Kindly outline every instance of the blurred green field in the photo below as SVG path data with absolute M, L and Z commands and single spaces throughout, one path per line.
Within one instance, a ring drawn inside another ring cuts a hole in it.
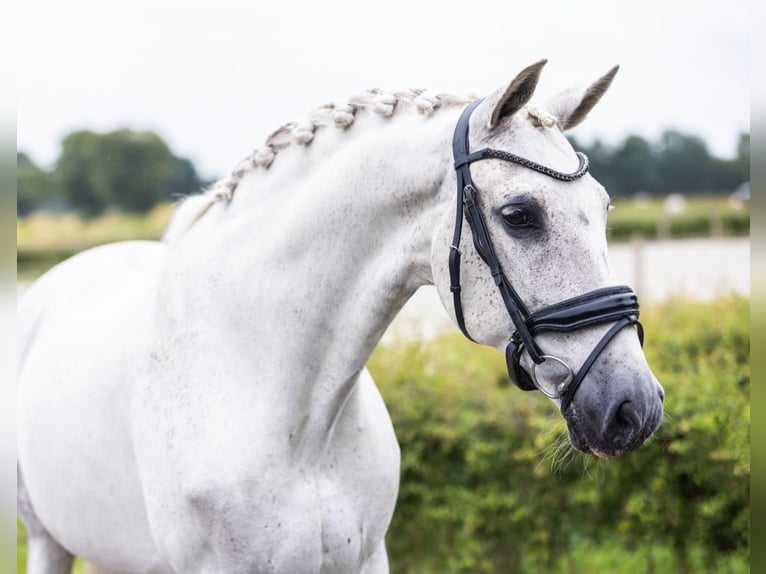
M 154 240 L 161 237 L 173 211 L 173 204 L 162 204 L 143 216 L 118 213 L 110 213 L 93 219 L 85 219 L 74 213 L 54 214 L 38 212 L 17 220 L 17 270 L 20 279 L 26 280 L 33 279 L 55 264 L 87 248 L 116 241 L 142 239 Z
M 55 264 L 86 248 L 114 241 L 134 239 L 158 239 L 162 234 L 173 210 L 172 204 L 161 204 L 145 216 L 112 213 L 93 219 L 84 219 L 72 213 L 60 214 L 35 213 L 17 221 L 17 268 L 20 280 L 33 279 Z M 736 207 L 725 197 L 695 197 L 687 199 L 684 213 L 672 216 L 666 214 L 661 198 L 641 202 L 617 198 L 613 202 L 614 208 L 609 215 L 608 234 L 610 241 L 625 241 L 638 234 L 648 239 L 660 236 L 679 238 L 715 235 L 731 236 L 749 234 L 750 218 L 749 206 Z
M 732 203 L 728 197 L 703 197 L 686 198 L 683 212 L 676 214 L 667 213 L 664 200 L 658 199 L 640 200 L 617 198 L 612 201 L 614 209 L 610 212 L 608 220 L 608 238 L 613 241 L 626 240 L 637 234 L 649 239 L 657 237 L 670 238 L 682 238 L 713 235 L 730 236 L 749 234 L 750 218 L 749 204 Z

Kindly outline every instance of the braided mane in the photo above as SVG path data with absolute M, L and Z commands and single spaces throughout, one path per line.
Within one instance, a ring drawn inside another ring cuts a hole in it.
M 351 128 L 359 112 L 390 117 L 403 108 L 413 109 L 418 113 L 425 115 L 433 114 L 437 109 L 459 105 L 464 105 L 474 98 L 447 94 L 432 94 L 423 89 L 404 89 L 387 91 L 372 89 L 353 96 L 342 102 L 323 105 L 310 112 L 305 119 L 286 123 L 269 135 L 263 147 L 257 149 L 239 162 L 229 176 L 218 181 L 203 193 L 186 197 L 177 207 L 163 237 L 164 241 L 171 242 L 180 236 L 209 211 L 216 202 L 230 202 L 242 178 L 256 169 L 268 169 L 279 152 L 291 145 L 310 145 L 319 129 L 330 126 L 342 130 Z

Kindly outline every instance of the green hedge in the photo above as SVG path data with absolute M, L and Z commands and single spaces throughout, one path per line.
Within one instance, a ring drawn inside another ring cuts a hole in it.
M 723 214 L 715 216 L 694 215 L 669 217 L 665 216 L 654 219 L 621 220 L 611 217 L 608 226 L 608 239 L 615 241 L 627 240 L 636 235 L 640 235 L 650 239 L 666 236 L 676 238 L 704 237 L 713 235 L 730 236 L 739 236 L 748 235 L 750 231 L 750 219 L 749 212 Z
M 402 451 L 402 479 L 398 503 L 388 539 L 392 572 L 440 573 L 525 572 L 749 572 L 749 301 L 733 297 L 710 304 L 673 303 L 644 312 L 647 357 L 666 390 L 666 419 L 656 437 L 636 452 L 606 462 L 572 452 L 566 440 L 565 425 L 554 406 L 539 394 L 524 393 L 509 385 L 502 358 L 496 351 L 471 344 L 455 334 L 424 345 L 403 343 L 378 349 L 369 364 L 389 407 Z

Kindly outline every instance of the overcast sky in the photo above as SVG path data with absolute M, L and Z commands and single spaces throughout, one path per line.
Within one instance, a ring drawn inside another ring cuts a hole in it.
M 127 3 L 99 0 L 26 0 L 18 4 L 17 146 L 45 166 L 56 160 L 62 136 L 74 129 L 110 130 L 120 127 L 156 130 L 177 154 L 190 158 L 206 177 L 224 175 L 280 124 L 303 116 L 314 107 L 372 87 L 424 87 L 435 91 L 483 95 L 505 84 L 522 68 L 544 57 L 549 59 L 537 92 L 541 99 L 568 87 L 593 81 L 616 63 L 622 67 L 608 94 L 573 135 L 587 142 L 598 136 L 612 143 L 633 132 L 652 138 L 671 126 L 704 137 L 715 155 L 733 157 L 739 132 L 749 132 L 750 93 L 749 4 L 744 0 L 553 1 L 549 0 L 433 1 L 403 0 L 310 2 L 305 0 L 133 0 Z

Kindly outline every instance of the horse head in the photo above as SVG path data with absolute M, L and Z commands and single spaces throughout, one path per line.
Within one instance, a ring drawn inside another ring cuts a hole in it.
M 587 157 L 574 151 L 563 133 L 581 122 L 605 92 L 617 71 L 616 67 L 589 87 L 565 91 L 539 107 L 530 103 L 545 60 L 524 69 L 508 86 L 467 107 L 453 134 L 453 164 L 440 192 L 451 199 L 433 242 L 431 265 L 434 281 L 447 312 L 466 335 L 478 343 L 496 347 L 506 354 L 510 378 L 524 390 L 540 390 L 558 405 L 568 425 L 570 442 L 576 449 L 600 456 L 616 456 L 640 446 L 658 427 L 662 418 L 664 393 L 643 356 L 637 297 L 628 287 L 615 286 L 608 259 L 606 229 L 610 200 L 607 191 L 587 172 Z

